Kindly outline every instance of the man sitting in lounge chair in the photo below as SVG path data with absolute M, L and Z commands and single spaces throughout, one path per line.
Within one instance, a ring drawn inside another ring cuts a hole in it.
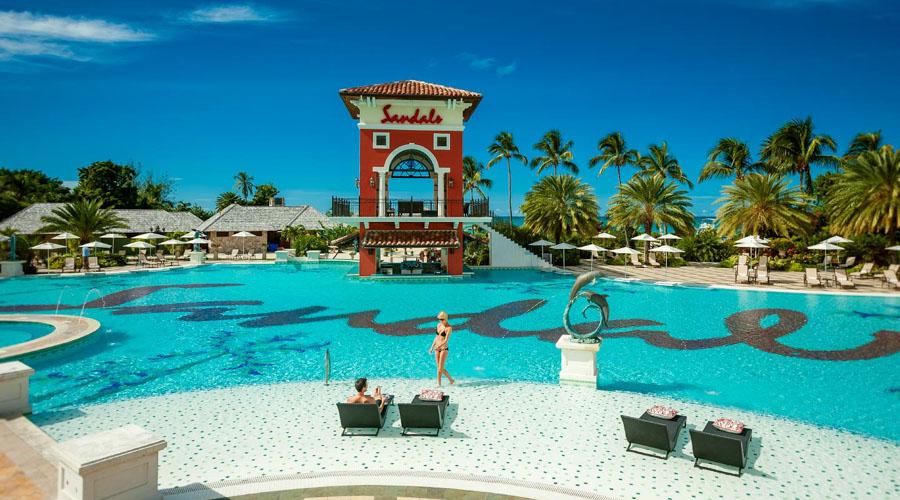
M 384 412 L 385 407 L 390 404 L 394 396 L 388 395 L 383 395 L 380 386 L 375 388 L 373 397 L 366 394 L 368 387 L 367 380 L 364 376 L 356 380 L 355 387 L 357 394 L 352 396 L 347 399 L 347 403 L 352 404 L 379 404 L 379 412 Z

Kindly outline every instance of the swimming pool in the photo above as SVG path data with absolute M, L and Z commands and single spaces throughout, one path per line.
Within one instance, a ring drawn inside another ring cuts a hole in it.
M 30 341 L 51 333 L 55 329 L 52 325 L 40 323 L 22 322 L 0 322 L 0 348 L 6 347 L 17 344 Z
M 86 299 L 84 314 L 101 322 L 101 330 L 79 344 L 24 359 L 38 371 L 32 378 L 33 420 L 40 424 L 72 406 L 199 389 L 321 379 L 326 348 L 330 353 L 332 379 L 433 376 L 433 358 L 427 355 L 437 311 L 447 310 L 458 329 L 452 342 L 448 367 L 454 377 L 556 382 L 560 355 L 553 343 L 561 332 L 561 315 L 574 277 L 535 271 L 477 271 L 474 278 L 411 282 L 362 280 L 347 278 L 351 265 L 315 265 L 219 265 L 125 275 L 11 279 L 0 282 L 0 312 L 55 312 L 77 315 Z M 662 395 L 760 411 L 900 441 L 893 417 L 900 408 L 900 298 L 717 290 L 600 280 L 591 289 L 609 295 L 612 323 L 599 353 L 601 388 Z

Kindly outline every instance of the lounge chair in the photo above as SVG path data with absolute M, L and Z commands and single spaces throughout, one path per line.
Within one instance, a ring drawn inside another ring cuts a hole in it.
M 73 257 L 66 257 L 64 260 L 64 264 L 61 272 L 65 272 L 69 271 L 74 272 L 76 271 L 75 266 L 75 258 Z
M 900 279 L 898 281 L 897 272 L 889 269 L 883 271 L 883 275 L 884 279 L 883 286 L 887 286 L 893 289 L 900 289 Z
M 844 264 L 837 266 L 838 268 L 843 269 L 847 269 L 852 268 L 855 264 L 856 260 L 856 256 L 848 256 L 846 259 Z
M 380 412 L 377 404 L 354 403 L 337 403 L 341 425 L 343 429 L 341 436 L 377 436 L 384 424 L 388 404 Z M 374 429 L 375 433 L 366 433 L 348 432 L 348 429 Z
M 680 431 L 686 424 L 686 416 L 680 415 L 670 420 L 654 417 L 645 412 L 639 419 L 621 414 L 628 446 L 625 450 L 653 457 L 667 459 L 669 455 L 675 448 Z M 661 450 L 666 452 L 664 457 L 631 449 L 635 444 Z
M 874 276 L 873 272 L 874 264 L 873 262 L 866 262 L 859 271 L 852 272 L 848 275 L 852 278 L 856 278 L 861 279 L 866 278 L 870 278 Z
M 900 272 L 900 264 L 890 264 L 888 268 L 889 271 L 893 271 L 895 273 Z
M 741 254 L 740 253 L 738 262 L 735 267 L 735 268 L 742 265 L 749 265 L 749 259 L 747 254 Z
M 656 261 L 655 258 L 651 252 L 650 254 L 648 254 L 647 262 L 653 267 L 661 267 L 661 264 Z
M 183 252 L 182 258 L 183 260 L 188 261 L 190 260 L 192 251 L 193 250 L 187 249 Z
M 400 416 L 402 431 L 402 435 L 425 435 L 434 437 L 438 436 L 443 426 L 444 419 L 449 401 L 449 395 L 444 395 L 442 401 L 423 401 L 417 396 L 414 397 L 411 403 L 399 403 L 397 406 Z M 433 433 L 410 432 L 410 429 L 431 429 Z
M 818 270 L 815 268 L 805 268 L 804 281 L 804 285 L 809 287 L 816 286 L 823 286 L 823 282 L 819 279 L 818 274 Z
M 100 271 L 99 261 L 97 256 L 91 256 L 87 258 L 87 268 L 86 266 L 87 271 Z
M 643 263 L 640 262 L 637 256 L 637 254 L 630 254 L 631 263 L 634 267 L 638 268 L 642 268 L 645 267 Z
M 841 288 L 855 288 L 855 283 L 848 276 L 845 269 L 835 269 L 835 280 Z
M 743 470 L 747 465 L 747 459 L 752 430 L 746 427 L 741 434 L 735 434 L 722 431 L 713 426 L 713 422 L 708 422 L 703 430 L 690 430 L 691 442 L 695 459 L 694 466 L 698 468 L 729 474 L 727 472 L 700 466 L 701 460 L 732 466 L 738 468 L 737 478 L 741 476 Z
M 751 279 L 750 275 L 749 268 L 746 264 L 742 265 L 739 264 L 735 271 L 735 283 L 751 283 Z
M 757 283 L 761 283 L 770 284 L 770 280 L 769 275 L 767 264 L 768 256 L 762 255 L 756 268 L 755 279 Z
M 230 255 L 230 259 L 235 260 L 238 258 L 239 250 L 235 248 L 236 249 L 232 249 L 232 251 Z

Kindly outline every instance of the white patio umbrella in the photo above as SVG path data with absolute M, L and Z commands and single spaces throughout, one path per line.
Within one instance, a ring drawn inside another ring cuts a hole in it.
M 4 235 L 0 235 L 0 242 L 5 242 L 10 240 L 10 238 L 9 237 Z
M 606 232 L 602 232 L 595 236 L 593 237 L 596 239 L 616 239 L 616 236 Z
M 49 261 L 50 251 L 54 250 L 65 249 L 65 246 L 50 242 L 46 242 L 29 248 L 33 250 L 47 250 L 47 266 L 49 270 Z
M 769 248 L 769 246 L 762 242 L 758 239 L 753 237 L 747 237 L 751 239 L 742 239 L 743 241 L 739 240 L 735 245 L 736 248 L 743 248 L 750 249 L 751 257 L 753 254 L 753 250 Z
M 838 235 L 835 235 L 823 241 L 828 243 L 835 244 L 840 244 L 851 243 L 854 241 Z
M 813 250 L 817 250 L 824 251 L 826 258 L 830 250 L 839 251 L 844 249 L 844 248 L 826 241 L 823 241 L 815 245 L 809 246 L 806 248 Z M 827 263 L 827 259 L 824 259 L 824 271 L 827 272 L 828 267 Z
M 896 245 L 894 246 L 886 247 L 886 250 L 893 251 L 900 251 L 900 245 Z
M 736 239 L 736 244 L 752 242 L 760 243 L 761 244 L 765 244 L 769 243 L 769 239 L 762 238 L 757 235 L 750 235 L 737 240 Z
M 234 237 L 241 238 L 242 244 L 241 254 L 244 255 L 245 253 L 244 243 L 244 239 L 249 237 L 253 237 L 257 236 L 252 233 L 246 231 L 242 231 L 232 235 Z
M 110 249 L 111 245 L 101 242 L 97 241 L 93 241 L 86 244 L 80 245 L 80 248 L 99 249 Z
M 182 245 L 187 244 L 186 242 L 175 239 L 170 239 L 165 241 L 158 243 L 158 245 L 164 245 L 169 246 Z
M 622 255 L 627 254 L 632 254 L 637 255 L 641 253 L 641 252 L 626 246 L 627 247 L 623 247 L 616 249 L 612 250 L 613 253 Z M 625 276 L 627 279 L 627 259 L 625 262 L 624 269 Z
M 651 242 L 658 242 L 659 240 L 646 233 L 643 233 L 635 237 L 631 238 L 632 241 L 640 241 L 644 242 L 644 249 L 643 247 L 645 258 L 648 250 L 648 244 Z
M 99 237 L 99 239 L 109 239 L 113 240 L 111 252 L 115 253 L 115 240 L 120 239 L 127 239 L 129 238 L 125 235 L 117 233 L 108 233 Z
M 80 239 L 80 237 L 68 232 L 64 232 L 60 234 L 51 238 L 51 239 L 56 240 L 65 240 Z
M 660 240 L 678 240 L 682 239 L 682 238 L 674 234 L 673 234 L 668 233 L 663 235 L 658 238 Z
M 147 233 L 144 233 L 133 237 L 133 239 L 142 240 L 152 240 L 161 239 L 165 240 L 167 237 L 163 235 L 151 232 Z
M 563 268 L 565 271 L 566 267 L 565 250 L 578 248 L 573 245 L 563 242 L 550 247 L 551 249 L 555 249 L 562 250 L 563 260 Z
M 196 231 L 192 231 L 184 234 L 179 237 L 181 239 L 193 239 L 198 237 L 196 233 L 199 233 L 199 237 L 205 237 L 205 236 L 202 232 Z
M 194 244 L 203 245 L 208 244 L 211 242 L 209 240 L 201 238 L 196 238 L 191 240 L 184 242 L 184 244 Z
M 544 259 L 544 247 L 551 246 L 555 243 L 542 239 L 539 240 L 531 243 L 530 242 L 529 246 L 537 246 L 541 247 L 541 257 L 543 261 Z
M 593 270 L 593 256 L 594 252 L 607 251 L 607 249 L 593 244 L 589 244 L 577 248 L 584 251 L 590 251 L 591 253 L 590 262 L 592 272 Z
M 667 276 L 667 264 L 668 254 L 672 253 L 675 254 L 679 253 L 683 253 L 683 250 L 667 245 L 663 245 L 658 247 L 650 250 L 652 252 L 665 253 L 665 272 Z
M 125 248 L 142 249 L 151 249 L 156 247 L 151 244 L 144 241 L 137 241 L 124 245 Z

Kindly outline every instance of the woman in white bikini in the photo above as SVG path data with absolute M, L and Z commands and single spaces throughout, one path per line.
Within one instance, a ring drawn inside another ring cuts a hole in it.
M 436 330 L 436 335 L 428 352 L 430 355 L 434 351 L 437 368 L 437 383 L 440 388 L 441 385 L 442 375 L 446 375 L 452 385 L 455 381 L 445 367 L 449 351 L 448 345 L 452 332 L 452 328 L 448 322 L 448 316 L 446 312 L 442 311 L 436 316 L 439 321 Z

